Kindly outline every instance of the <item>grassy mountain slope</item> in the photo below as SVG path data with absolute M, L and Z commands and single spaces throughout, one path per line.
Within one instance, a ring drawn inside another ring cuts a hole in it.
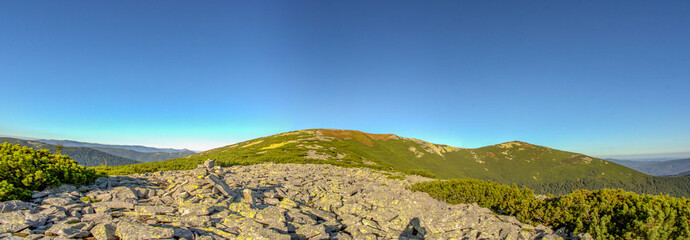
M 401 137 L 390 134 L 373 134 L 347 130 L 312 129 L 291 132 L 260 138 L 215 149 L 185 157 L 166 161 L 99 169 L 112 174 L 124 174 L 136 172 L 194 168 L 199 163 L 208 158 L 216 159 L 219 165 L 250 164 L 260 162 L 324 163 L 337 165 L 403 171 L 414 169 L 425 169 L 442 178 L 468 177 L 486 180 L 493 180 L 500 183 L 524 185 L 542 193 L 564 194 L 576 189 L 620 188 L 641 193 L 663 193 L 678 196 L 687 196 L 690 191 L 690 182 L 688 177 L 653 177 L 614 163 L 576 153 L 567 152 L 521 142 L 511 142 L 474 149 L 459 148 L 434 144 L 415 139 Z
M 105 165 L 107 160 L 107 165 L 112 166 L 124 165 L 141 163 L 141 162 L 117 156 L 93 149 L 84 147 L 63 147 L 62 153 L 71 157 L 75 161 L 84 166 L 96 166 Z M 53 153 L 56 151 L 56 146 L 37 141 L 23 140 L 12 138 L 0 137 L 0 143 L 7 142 L 13 144 L 18 144 L 36 149 L 47 149 Z
M 686 159 L 682 159 L 662 161 L 645 162 L 639 161 L 620 160 L 610 159 L 609 161 L 617 163 L 628 167 L 644 173 L 656 176 L 668 176 L 677 175 L 681 173 L 681 172 L 690 171 L 690 158 Z
M 121 157 L 134 160 L 141 162 L 151 162 L 160 161 L 177 158 L 185 157 L 194 154 L 194 152 L 187 150 L 182 151 L 178 152 L 140 152 L 132 150 L 114 148 L 96 147 L 90 147 L 90 148 Z

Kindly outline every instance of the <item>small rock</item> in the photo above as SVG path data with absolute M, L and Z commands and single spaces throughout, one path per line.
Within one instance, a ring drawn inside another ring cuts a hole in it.
M 209 205 L 201 204 L 185 204 L 187 205 L 180 206 L 178 209 L 181 215 L 184 216 L 192 216 L 209 215 L 212 211 L 210 206 Z
M 93 214 L 84 214 L 81 219 L 81 221 L 87 222 L 102 223 L 109 222 L 113 220 L 113 217 L 110 215 L 112 214 L 104 213 L 97 213 Z
M 28 224 L 24 223 L 8 223 L 4 224 L 0 224 L 0 233 L 15 233 L 21 231 L 30 227 Z
M 139 199 L 137 195 L 131 188 L 127 187 L 117 187 L 110 191 L 113 192 L 112 197 L 113 201 L 125 201 L 129 199 L 135 200 Z
M 146 225 L 140 223 L 124 220 L 119 222 L 116 227 L 116 235 L 123 240 L 153 239 L 157 239 L 172 238 L 174 235 L 174 230 L 170 228 L 157 227 Z
M 121 201 L 104 201 L 102 202 L 92 203 L 92 206 L 97 209 L 101 207 L 105 207 L 113 209 L 134 209 L 134 204 L 132 203 Z
M 90 226 L 94 226 L 86 223 L 78 223 L 74 224 L 66 223 L 61 223 L 59 224 L 53 225 L 50 229 L 46 231 L 46 233 L 53 234 L 69 238 L 81 238 L 88 237 L 90 234 L 89 230 Z
M 74 203 L 74 201 L 73 200 L 69 198 L 58 197 L 55 197 L 51 198 L 47 198 L 42 201 L 42 204 L 45 204 L 57 206 L 65 206 Z
M 90 231 L 94 238 L 98 240 L 116 240 L 118 239 L 116 235 L 116 225 L 112 223 L 100 223 L 93 227 Z
M 192 240 L 194 239 L 194 233 L 188 229 L 183 228 L 179 228 L 175 227 L 174 229 L 173 227 L 174 234 L 173 236 L 179 239 Z
M 211 169 L 215 167 L 215 160 L 211 159 L 209 159 L 204 162 L 204 166 L 209 169 Z
M 220 179 L 214 174 L 209 174 L 206 178 L 210 184 L 211 184 L 217 189 L 225 196 L 229 196 L 232 191 L 232 190 L 227 183 L 226 183 Z
M 174 212 L 174 208 L 167 206 L 144 206 L 139 205 L 135 206 L 135 211 L 139 213 L 150 214 L 154 215 L 157 214 L 168 214 Z
M 250 204 L 252 204 L 254 203 L 254 199 L 252 194 L 252 190 L 250 189 L 244 189 L 243 192 L 243 202 Z
M 301 225 L 303 226 L 298 226 L 296 230 L 296 234 L 300 235 L 306 238 L 311 238 L 318 235 L 322 234 L 326 234 L 325 226 L 321 225 Z
M 11 201 L 0 202 L 0 212 L 5 212 L 14 211 L 31 208 L 31 205 L 29 203 L 18 200 L 9 200 Z
M 13 240 L 20 240 L 24 239 L 24 238 L 17 236 L 16 236 L 11 233 L 4 233 L 0 234 L 0 239 Z

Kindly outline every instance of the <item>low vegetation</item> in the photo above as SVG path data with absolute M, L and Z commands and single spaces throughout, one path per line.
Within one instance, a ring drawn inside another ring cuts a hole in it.
M 532 190 L 515 186 L 502 185 L 494 182 L 469 179 L 454 179 L 420 183 L 410 186 L 411 190 L 426 192 L 436 198 L 452 204 L 465 203 L 476 203 L 481 206 L 489 208 L 498 213 L 516 216 L 520 221 L 535 224 L 539 223 L 557 228 L 564 227 L 576 233 L 586 232 L 591 234 L 597 239 L 690 239 L 690 205 L 687 198 L 675 198 L 662 195 L 642 195 L 621 190 L 602 189 L 597 191 L 577 190 L 562 196 L 537 197 Z
M 52 154 L 47 150 L 35 150 L 31 148 L 3 142 L 0 146 L 0 201 L 3 201 L 16 199 L 25 200 L 29 198 L 33 191 L 37 190 L 41 190 L 51 186 L 58 186 L 63 183 L 76 184 L 84 184 L 92 182 L 98 176 L 94 170 L 79 165 L 68 156 L 59 154 Z
M 430 172 L 430 171 L 423 169 L 411 169 L 404 172 L 411 175 L 416 175 L 431 178 L 437 178 L 436 174 Z

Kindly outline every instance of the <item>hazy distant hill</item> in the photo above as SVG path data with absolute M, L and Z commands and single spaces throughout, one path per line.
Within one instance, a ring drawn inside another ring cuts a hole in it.
M 141 162 L 126 158 L 114 155 L 94 149 L 85 147 L 71 147 L 63 146 L 62 153 L 69 156 L 81 165 L 86 166 L 99 166 L 103 165 L 114 166 L 141 163 Z M 37 141 L 16 139 L 14 138 L 0 137 L 0 143 L 4 142 L 8 142 L 12 144 L 18 144 L 36 149 L 48 149 L 54 154 L 56 150 L 55 145 L 53 145 Z
M 686 159 L 682 159 L 662 161 L 649 162 L 624 160 L 610 159 L 606 160 L 617 163 L 639 171 L 645 173 L 656 176 L 668 176 L 679 175 L 681 172 L 690 171 L 690 158 Z
M 677 174 L 677 176 L 690 176 L 690 170 L 688 171 L 687 171 Z
M 179 152 L 140 152 L 132 150 L 113 148 L 95 147 L 91 147 L 92 148 L 104 152 L 118 156 L 142 162 L 152 162 L 165 160 L 183 157 L 191 155 L 196 153 L 188 150 L 183 150 Z
M 192 152 L 190 150 L 186 149 L 159 148 L 148 147 L 144 146 L 136 145 L 113 145 L 92 143 L 82 142 L 67 140 L 55 140 L 41 139 L 36 141 L 42 142 L 54 145 L 59 141 L 63 146 L 76 147 L 103 148 L 109 148 L 130 150 L 139 152 L 150 153 L 158 152 L 171 153 Z
M 516 141 L 472 149 L 453 147 L 429 143 L 421 140 L 401 137 L 391 134 L 373 134 L 350 130 L 310 129 L 279 134 L 260 138 L 215 149 L 185 157 L 166 161 L 111 168 L 107 169 L 112 174 L 123 174 L 135 172 L 193 168 L 199 163 L 209 158 L 216 159 L 220 165 L 247 164 L 263 162 L 322 163 L 346 166 L 361 167 L 407 171 L 418 169 L 426 170 L 442 178 L 452 178 L 467 177 L 496 181 L 500 183 L 524 185 L 539 192 L 562 194 L 577 189 L 621 188 L 642 193 L 662 193 L 678 196 L 687 196 L 690 191 L 690 177 L 653 177 L 614 163 L 576 153 L 568 152 Z

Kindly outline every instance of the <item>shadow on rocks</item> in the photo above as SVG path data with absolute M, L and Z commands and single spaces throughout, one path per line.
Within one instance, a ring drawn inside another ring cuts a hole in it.
M 415 218 L 411 219 L 405 229 L 401 234 L 398 239 L 424 239 L 426 234 L 426 229 L 421 226 L 419 218 L 415 217 Z

